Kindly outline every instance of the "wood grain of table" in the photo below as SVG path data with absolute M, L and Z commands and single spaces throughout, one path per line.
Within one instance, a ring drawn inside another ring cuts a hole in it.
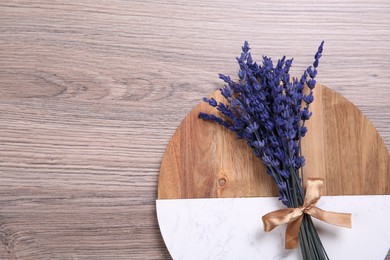
M 214 1 L 42 1 L 14 1 L 2 0 L 0 4 L 0 259 L 170 259 L 160 234 L 157 222 L 155 206 L 159 168 L 166 145 L 183 118 L 204 96 L 222 85 L 216 73 L 237 74 L 235 59 L 244 40 L 250 41 L 255 60 L 264 54 L 277 58 L 285 54 L 296 59 L 291 74 L 299 75 L 311 62 L 319 42 L 325 40 L 325 49 L 319 70 L 318 81 L 345 96 L 364 112 L 378 130 L 388 148 L 390 147 L 390 2 L 382 0 L 368 1 L 328 1 L 324 3 L 301 1 L 240 1 L 236 0 Z

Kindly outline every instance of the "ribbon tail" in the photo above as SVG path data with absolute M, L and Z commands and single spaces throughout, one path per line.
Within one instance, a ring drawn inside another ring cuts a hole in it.
M 304 212 L 316 218 L 329 224 L 335 225 L 341 227 L 352 228 L 352 218 L 351 220 L 352 215 L 349 213 L 340 213 L 325 211 L 317 207 L 313 207 L 309 209 Z
M 313 178 L 308 178 L 307 183 L 306 191 L 305 193 L 304 206 L 308 207 L 310 205 L 314 205 L 317 203 L 321 196 L 321 192 L 323 187 L 323 179 Z
M 271 212 L 263 216 L 262 219 L 265 233 L 266 232 L 268 232 L 274 229 L 275 227 L 289 222 L 291 218 L 292 214 L 294 210 L 293 208 L 288 208 L 286 209 L 282 209 Z
M 288 249 L 293 249 L 297 247 L 298 247 L 299 236 L 299 232 L 301 224 L 303 219 L 303 215 L 300 216 L 300 217 L 290 222 L 287 227 L 285 237 L 285 248 Z

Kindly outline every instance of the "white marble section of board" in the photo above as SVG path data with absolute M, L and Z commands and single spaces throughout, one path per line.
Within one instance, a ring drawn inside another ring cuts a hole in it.
M 177 260 L 228 259 L 236 260 L 265 259 L 300 259 L 299 250 L 284 250 L 284 235 L 286 226 L 281 226 L 268 233 L 264 233 L 261 217 L 268 212 L 281 208 L 283 205 L 275 198 L 219 198 L 217 199 L 191 199 L 157 200 L 156 204 L 159 226 L 166 245 L 173 259 Z M 390 247 L 390 195 L 382 196 L 323 196 L 316 206 L 328 211 L 352 213 L 352 229 L 343 228 L 330 225 L 314 219 L 315 224 L 330 259 L 384 259 Z

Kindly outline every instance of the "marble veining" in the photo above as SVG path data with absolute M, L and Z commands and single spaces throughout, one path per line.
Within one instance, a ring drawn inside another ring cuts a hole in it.
M 281 226 L 268 233 L 264 233 L 261 217 L 268 212 L 284 207 L 276 198 L 219 198 L 217 199 L 191 199 L 157 200 L 156 203 L 158 219 L 161 232 L 167 247 L 173 259 L 178 260 L 194 259 L 198 260 L 207 259 L 230 259 L 234 260 L 267 259 L 300 259 L 300 250 L 284 250 L 284 242 L 285 226 Z M 384 196 L 323 196 L 316 206 L 325 210 L 339 212 L 348 212 L 353 214 L 352 221 L 353 228 L 349 229 L 333 226 L 314 219 L 315 224 L 330 258 L 331 259 L 384 259 L 390 246 L 390 195 Z

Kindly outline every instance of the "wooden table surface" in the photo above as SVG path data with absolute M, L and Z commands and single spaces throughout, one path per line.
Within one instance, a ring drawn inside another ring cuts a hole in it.
M 296 76 L 309 65 L 321 39 L 326 42 L 318 77 L 320 82 L 344 95 L 361 109 L 378 129 L 389 149 L 390 145 L 390 1 L 329 1 L 317 4 L 304 1 L 240 1 L 236 0 L 214 1 L 101 1 L 93 0 L 72 1 L 2 1 L 0 7 L 0 259 L 170 259 L 160 234 L 156 217 L 155 205 L 159 168 L 166 145 L 183 118 L 202 98 L 221 85 L 216 73 L 237 74 L 235 59 L 244 40 L 249 40 L 256 60 L 264 54 L 277 58 L 285 54 L 296 59 L 292 72 Z

